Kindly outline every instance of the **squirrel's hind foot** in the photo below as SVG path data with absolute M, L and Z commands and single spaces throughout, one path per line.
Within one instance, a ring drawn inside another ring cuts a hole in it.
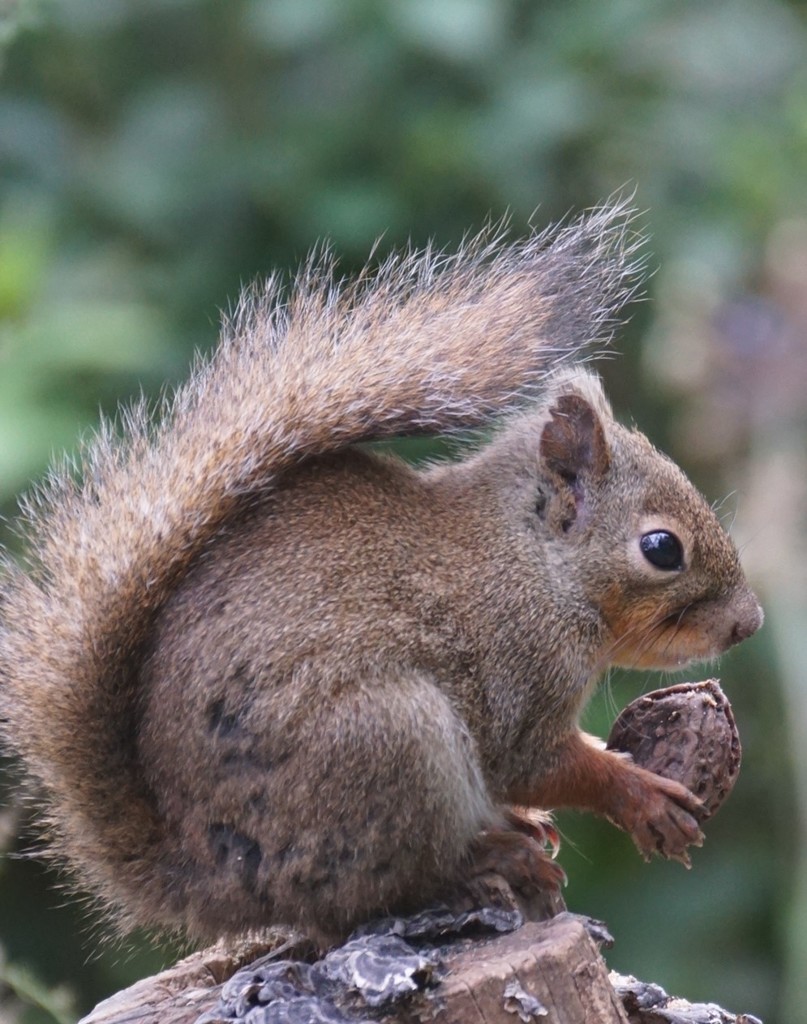
M 472 845 L 468 861 L 453 894 L 445 901 L 456 911 L 493 907 L 519 911 L 527 920 L 545 920 L 566 909 L 560 890 L 566 881 L 565 872 L 545 848 L 547 842 L 553 845 L 554 830 L 550 828 L 547 835 L 536 839 L 531 833 L 537 828 L 515 815 L 511 825 L 507 812 L 508 824 L 481 832 Z
M 468 868 L 468 880 L 493 872 L 501 876 L 515 889 L 524 894 L 538 892 L 557 892 L 566 884 L 567 878 L 563 869 L 545 848 L 546 841 L 555 845 L 548 832 L 545 837 L 535 838 L 539 827 L 520 818 L 520 824 L 487 830 L 479 835 L 472 845 L 472 860 Z

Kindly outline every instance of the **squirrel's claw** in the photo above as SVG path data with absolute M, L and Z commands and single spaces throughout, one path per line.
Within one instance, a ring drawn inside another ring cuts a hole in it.
M 549 812 L 527 807 L 510 807 L 505 812 L 505 819 L 512 828 L 529 836 L 543 847 L 549 847 L 551 859 L 556 860 L 561 844 L 560 835 Z

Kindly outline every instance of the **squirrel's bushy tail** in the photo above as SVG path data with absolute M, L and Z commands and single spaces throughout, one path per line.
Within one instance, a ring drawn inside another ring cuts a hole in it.
M 138 916 L 138 891 L 163 883 L 159 859 L 160 825 L 136 762 L 137 666 L 155 614 L 188 567 L 249 492 L 269 489 L 277 475 L 307 456 L 376 437 L 477 426 L 530 394 L 559 362 L 607 340 L 636 283 L 635 248 L 624 203 L 615 203 L 559 228 L 507 245 L 491 231 L 467 243 L 455 256 L 428 251 L 393 257 L 349 285 L 337 282 L 327 259 L 308 263 L 285 302 L 276 281 L 244 297 L 214 356 L 200 365 L 155 418 L 142 403 L 122 415 L 120 429 L 107 425 L 86 446 L 77 466 L 64 467 L 24 503 L 22 521 L 28 547 L 27 565 L 5 563 L 0 580 L 0 729 L 47 801 L 55 853 L 70 862 L 84 885 L 110 903 L 131 908 L 122 925 L 165 922 Z

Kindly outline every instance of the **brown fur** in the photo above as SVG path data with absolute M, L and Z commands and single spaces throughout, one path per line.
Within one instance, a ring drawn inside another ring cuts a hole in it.
M 0 691 L 6 738 L 46 797 L 55 850 L 128 927 L 144 923 L 211 938 L 283 921 L 332 938 L 375 913 L 420 905 L 495 861 L 504 872 L 544 885 L 556 878 L 533 837 L 502 809 L 508 804 L 590 807 L 631 831 L 641 849 L 681 858 L 698 838 L 696 798 L 584 740 L 577 718 L 597 677 L 611 663 L 669 666 L 719 653 L 757 628 L 762 618 L 728 537 L 683 474 L 640 435 L 616 425 L 596 380 L 579 370 L 547 379 L 547 371 L 603 334 L 632 287 L 622 212 L 612 208 L 557 232 L 505 247 L 482 238 L 455 257 L 411 256 L 387 264 L 373 281 L 342 289 L 310 267 L 286 306 L 249 298 L 210 365 L 200 366 L 152 428 L 142 407 L 127 415 L 121 440 L 107 428 L 86 452 L 80 482 L 63 472 L 27 508 L 29 571 L 7 564 L 1 604 Z M 420 471 L 347 445 L 380 436 L 479 425 L 527 395 L 541 395 L 533 410 L 515 415 L 490 445 L 464 460 Z M 647 520 L 680 536 L 687 556 L 683 570 L 663 573 L 642 561 L 637 542 Z

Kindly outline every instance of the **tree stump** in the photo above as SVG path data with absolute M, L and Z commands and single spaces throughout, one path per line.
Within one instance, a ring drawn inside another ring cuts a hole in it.
M 511 1024 L 534 1021 L 540 1024 L 760 1024 L 754 1016 L 733 1014 L 713 1004 L 694 1004 L 670 997 L 658 986 L 608 972 L 598 947 L 608 936 L 596 922 L 564 912 L 544 922 L 527 922 L 510 934 L 459 940 L 444 955 L 439 974 L 395 1001 L 392 1007 L 367 1006 L 355 995 L 338 1008 L 330 1001 L 321 1006 L 250 1005 L 250 980 L 271 958 L 271 954 L 244 968 L 244 961 L 263 949 L 256 944 L 229 953 L 219 946 L 194 954 L 163 973 L 141 981 L 101 1003 L 79 1024 L 195 1024 L 244 1020 L 252 1024 L 315 1024 L 335 1021 L 371 1021 L 387 1024 Z M 223 990 L 239 969 L 245 980 L 241 991 L 246 993 L 240 1016 L 219 1015 Z

